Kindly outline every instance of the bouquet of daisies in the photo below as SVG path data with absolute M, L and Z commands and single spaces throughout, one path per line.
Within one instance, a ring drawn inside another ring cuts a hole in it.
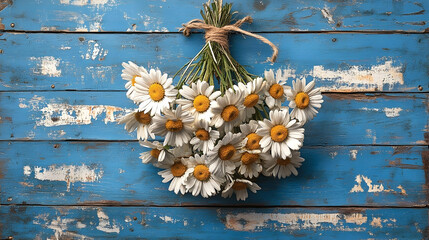
M 306 83 L 305 78 L 292 81 L 292 87 L 285 86 L 289 76 L 278 70 L 275 75 L 273 70 L 266 71 L 263 78 L 250 74 L 232 58 L 228 51 L 215 42 L 207 41 L 202 50 L 175 75 L 180 77 L 176 86 L 173 85 L 173 79 L 155 69 L 148 70 L 131 62 L 123 63 L 122 79 L 126 80 L 127 95 L 138 107 L 120 120 L 128 132 L 136 131 L 140 144 L 150 150 L 141 154 L 142 162 L 163 169 L 158 173 L 163 179 L 163 183 L 169 183 L 169 190 L 177 194 L 190 193 L 194 196 L 200 195 L 206 198 L 220 193 L 224 197 L 230 197 L 235 193 L 237 200 L 245 200 L 248 195 L 248 190 L 254 193 L 261 189 L 255 181 L 261 174 L 284 179 L 292 174 L 297 175 L 297 170 L 304 160 L 299 151 L 303 144 L 304 136 L 304 124 L 314 118 L 323 102 L 320 89 L 314 89 L 315 82 Z M 202 13 L 205 22 L 210 23 L 210 16 L 222 21 L 217 27 L 228 24 L 231 18 L 230 5 L 216 1 L 210 5 L 206 4 Z M 289 101 L 288 106 L 284 106 L 285 100 Z M 223 60 L 223 65 L 218 64 Z

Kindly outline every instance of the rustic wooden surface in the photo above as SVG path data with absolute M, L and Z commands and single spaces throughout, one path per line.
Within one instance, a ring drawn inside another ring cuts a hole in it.
M 254 18 L 254 23 L 243 28 L 260 33 L 280 47 L 278 63 L 272 64 L 266 61 L 272 50 L 254 39 L 234 34 L 230 38 L 232 54 L 253 73 L 262 74 L 265 69 L 283 69 L 292 78 L 305 76 L 316 81 L 323 90 L 325 102 L 317 118 L 308 124 L 302 156 L 307 159 L 297 175 L 282 181 L 261 177 L 258 181 L 263 190 L 243 203 L 219 197 L 208 199 L 173 195 L 161 181 L 156 168 L 142 164 L 137 155 L 144 150 L 115 120 L 134 107 L 126 98 L 120 74 L 122 61 L 131 60 L 147 67 L 158 67 L 171 74 L 196 53 L 203 42 L 201 33 L 185 38 L 176 31 L 181 24 L 199 16 L 201 1 L 109 0 L 49 0 L 27 1 L 0 0 L 0 239 L 11 237 L 15 239 L 171 238 L 188 239 L 216 239 L 221 235 L 229 238 L 336 239 L 429 239 L 429 135 L 428 130 L 429 2 L 424 0 L 410 1 L 404 0 L 286 1 L 234 0 L 234 10 Z

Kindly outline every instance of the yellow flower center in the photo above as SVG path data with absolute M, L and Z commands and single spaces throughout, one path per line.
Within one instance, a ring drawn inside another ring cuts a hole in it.
M 289 158 L 283 159 L 279 158 L 278 160 L 277 158 L 277 164 L 280 165 L 287 165 L 291 163 L 291 159 Z
M 262 137 L 255 133 L 251 133 L 247 135 L 247 139 L 246 148 L 252 150 L 258 149 L 260 148 L 260 144 L 259 143 L 262 138 Z
M 193 104 L 194 108 L 199 112 L 206 112 L 210 105 L 210 101 L 208 97 L 204 95 L 199 95 L 194 99 Z
M 205 181 L 209 179 L 210 175 L 209 168 L 207 166 L 203 165 L 197 165 L 194 169 L 194 170 L 193 174 L 195 178 L 201 181 Z
M 150 152 L 151 156 L 157 159 L 158 159 L 159 156 L 161 151 L 157 149 L 152 149 Z
M 287 128 L 282 125 L 277 125 L 273 127 L 270 132 L 272 140 L 278 142 L 282 142 L 286 139 L 288 135 L 288 131 Z
M 134 75 L 132 79 L 131 80 L 132 86 L 135 86 L 136 80 L 135 81 L 136 77 L 141 77 L 137 75 Z
M 221 160 L 229 160 L 233 157 L 236 152 L 236 148 L 231 144 L 227 144 L 229 145 L 225 145 L 219 148 L 218 156 L 219 156 Z
M 199 138 L 199 139 L 204 141 L 209 140 L 210 136 L 209 132 L 204 129 L 201 128 L 199 129 L 195 132 L 196 137 Z
M 176 162 L 178 163 L 173 164 L 171 168 L 171 172 L 174 177 L 179 177 L 183 176 L 187 169 L 187 167 L 180 162 Z
M 234 190 L 243 190 L 247 188 L 247 184 L 242 182 L 235 182 L 232 187 Z
M 237 107 L 233 105 L 229 105 L 224 108 L 221 114 L 221 118 L 222 117 L 224 121 L 228 122 L 232 121 L 238 117 L 239 115 L 239 111 Z
M 307 93 L 303 92 L 300 92 L 296 95 L 295 100 L 296 106 L 301 109 L 302 109 L 306 108 L 309 104 L 310 103 L 310 99 Z
M 259 99 L 259 96 L 260 95 L 252 93 L 254 94 L 249 94 L 249 95 L 245 97 L 244 102 L 245 103 L 243 103 L 245 107 L 249 108 L 253 107 L 258 103 Z
M 153 83 L 149 88 L 149 95 L 153 101 L 159 101 L 163 99 L 165 95 L 165 91 L 162 85 L 158 83 Z
M 275 99 L 278 99 L 282 97 L 284 92 L 284 91 L 283 87 L 279 84 L 274 84 L 270 87 L 269 91 L 270 95 Z
M 183 125 L 182 121 L 177 119 L 178 120 L 167 120 L 165 124 L 166 129 L 171 132 L 177 132 L 183 129 Z
M 244 153 L 243 153 L 241 157 L 241 161 L 244 165 L 248 165 L 253 163 L 257 161 L 258 159 L 259 161 L 259 154 L 254 154 L 246 152 Z
M 151 117 L 149 113 L 140 112 L 136 112 L 135 115 L 135 119 L 140 123 L 146 125 L 150 124 L 152 118 Z

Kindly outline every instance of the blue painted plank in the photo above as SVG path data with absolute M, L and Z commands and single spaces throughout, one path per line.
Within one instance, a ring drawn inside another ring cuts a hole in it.
M 282 180 L 260 176 L 256 181 L 263 189 L 256 194 L 250 193 L 246 202 L 237 202 L 235 198 L 225 199 L 219 196 L 207 199 L 188 194 L 180 196 L 168 191 L 168 185 L 161 182 L 162 178 L 157 174 L 159 169 L 149 165 L 142 164 L 138 154 L 148 150 L 133 142 L 0 142 L 0 187 L 1 191 L 0 204 L 85 205 L 146 205 L 169 206 L 209 205 L 260 206 L 397 206 L 415 207 L 427 205 L 427 183 L 424 176 L 428 173 L 427 147 L 383 147 L 379 146 L 369 147 L 304 147 L 301 154 L 306 160 L 299 170 L 299 174 Z
M 130 134 L 125 131 L 123 126 L 116 123 L 118 119 L 135 106 L 126 96 L 124 92 L 67 92 L 6 92 L 0 93 L 1 108 L 0 139 L 5 140 L 48 140 L 57 139 L 122 140 L 132 140 L 136 138 L 134 133 Z M 305 142 L 306 146 L 319 145 L 383 144 L 392 145 L 401 145 L 428 144 L 424 136 L 428 119 L 427 100 L 427 94 L 324 94 L 325 101 L 319 114 L 310 122 L 306 125 Z
M 4 52 L 0 55 L 0 90 L 123 90 L 124 82 L 121 78 L 122 62 L 131 60 L 145 67 L 159 68 L 171 76 L 198 52 L 203 44 L 202 34 L 193 35 L 189 38 L 180 35 L 162 34 L 157 35 L 101 34 L 15 34 L 5 33 L 0 38 L 2 39 L 0 47 Z M 356 91 L 418 91 L 420 85 L 425 92 L 429 88 L 427 68 L 429 56 L 429 35 L 347 34 L 262 34 L 280 47 L 278 62 L 271 64 L 266 60 L 271 54 L 271 48 L 257 40 L 236 35 L 231 37 L 231 45 L 232 55 L 252 73 L 260 75 L 267 69 L 284 69 L 290 75 L 289 84 L 293 78 L 307 77 L 316 79 L 318 86 L 329 92 L 341 91 L 345 92 Z
M 41 0 L 37 1 L 4 1 L 0 9 L 4 8 L 0 13 L 4 30 L 58 31 L 62 30 L 69 31 L 167 31 L 175 32 L 184 23 L 195 18 L 202 18 L 199 14 L 203 1 L 184 1 L 176 0 L 160 1 L 146 0 L 142 1 L 122 0 L 62 0 L 58 1 Z M 243 28 L 253 31 L 275 31 L 364 30 L 391 30 L 424 31 L 427 27 L 429 3 L 425 0 L 411 1 L 406 0 L 384 1 L 373 0 L 345 1 L 334 1 L 312 0 L 303 1 L 295 0 L 286 2 L 282 1 L 256 0 L 252 1 L 236 0 L 227 2 L 233 2 L 233 10 L 240 13 L 239 18 L 249 14 L 255 19 L 254 23 Z
M 265 209 L 215 208 L 163 208 L 141 207 L 44 207 L 11 206 L 1 206 L 0 211 L 0 224 L 3 228 L 0 238 L 12 237 L 16 239 L 113 239 L 122 238 L 179 239 L 267 239 L 381 239 L 427 239 L 428 215 L 427 209 L 376 209 L 354 208 L 320 209 L 269 208 Z

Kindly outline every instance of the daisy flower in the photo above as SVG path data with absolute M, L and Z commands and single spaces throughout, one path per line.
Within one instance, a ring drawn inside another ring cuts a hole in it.
M 215 195 L 221 189 L 220 186 L 224 181 L 224 179 L 217 176 L 209 169 L 209 164 L 208 164 L 205 156 L 200 156 L 196 154 L 194 157 L 190 157 L 187 162 L 188 164 L 188 169 L 186 172 L 187 177 L 184 182 L 187 192 L 191 192 L 194 197 L 200 194 L 205 198 Z
M 184 86 L 178 91 L 185 99 L 180 99 L 176 100 L 177 103 L 182 105 L 184 111 L 188 111 L 195 117 L 195 121 L 202 119 L 209 120 L 213 115 L 211 108 L 215 99 L 221 95 L 221 92 L 218 91 L 214 92 L 214 86 L 210 86 L 207 82 L 199 80 L 195 83 L 192 83 L 190 87 L 188 86 Z
M 186 158 L 190 157 L 193 153 L 191 148 L 189 144 L 185 144 L 179 147 L 176 147 L 172 149 L 171 148 L 171 153 L 173 154 L 175 158 Z
M 172 78 L 168 78 L 166 74 L 162 75 L 161 71 L 157 70 L 151 69 L 149 73 L 142 73 L 141 77 L 135 77 L 135 93 L 133 99 L 137 103 L 139 103 L 139 110 L 152 115 L 159 114 L 165 109 L 163 108 L 169 108 L 170 104 L 174 101 L 177 94 L 177 91 L 172 84 Z
M 244 138 L 243 142 L 244 148 L 246 151 L 253 152 L 257 153 L 260 152 L 261 147 L 260 146 L 260 140 L 263 138 L 255 132 L 258 130 L 259 126 L 258 122 L 254 120 L 251 120 L 248 124 L 244 124 L 240 125 L 240 129 L 242 134 Z
M 300 151 L 292 151 L 292 156 L 285 158 L 274 158 L 268 154 L 262 154 L 261 156 L 263 160 L 263 164 L 264 168 L 263 173 L 266 176 L 271 176 L 278 177 L 279 179 L 288 177 L 293 173 L 296 177 L 298 174 L 297 169 L 301 166 L 304 161 L 304 158 L 300 157 Z
M 214 148 L 214 145 L 216 141 L 219 137 L 219 132 L 211 128 L 206 120 L 202 119 L 196 122 L 195 123 L 195 128 L 194 126 L 195 132 L 195 137 L 194 137 L 190 140 L 190 144 L 192 144 L 194 150 L 199 150 L 203 152 L 203 154 L 207 154 L 208 152 Z
M 237 90 L 235 92 L 231 89 L 227 90 L 223 96 L 217 98 L 213 104 L 212 111 L 214 115 L 212 120 L 211 125 L 213 125 L 217 128 L 222 128 L 226 132 L 231 132 L 234 126 L 238 126 L 242 121 L 244 106 L 242 103 L 242 95 L 241 91 Z
M 315 81 L 311 81 L 310 83 L 306 84 L 305 77 L 301 80 L 297 80 L 292 82 L 294 88 L 287 91 L 287 98 L 289 102 L 289 107 L 293 108 L 291 114 L 291 118 L 297 118 L 301 124 L 303 124 L 313 119 L 318 112 L 315 108 L 321 108 L 321 103 L 323 103 L 322 96 L 319 88 L 317 89 L 313 89 L 315 85 Z
M 143 67 L 139 66 L 134 63 L 130 61 L 127 63 L 123 62 L 122 65 L 124 69 L 122 71 L 121 77 L 126 81 L 125 88 L 128 90 L 126 94 L 128 98 L 132 99 L 135 96 L 133 96 L 135 89 L 136 78 L 148 73 L 146 69 Z
M 210 163 L 210 172 L 214 172 L 216 174 L 222 175 L 229 174 L 233 174 L 235 169 L 235 162 L 239 161 L 241 155 L 239 152 L 243 144 L 242 141 L 242 137 L 241 133 L 234 134 L 231 132 L 227 132 L 223 138 L 223 139 L 219 141 L 215 147 L 208 153 L 208 160 Z
M 150 127 L 150 131 L 151 131 L 157 135 L 165 136 L 164 145 L 168 145 L 175 146 L 179 147 L 186 143 L 188 143 L 191 138 L 193 130 L 193 126 L 194 118 L 187 112 L 183 112 L 181 106 L 179 105 L 176 110 L 164 109 L 164 116 L 156 115 L 153 119 L 153 123 Z
M 151 150 L 140 154 L 140 158 L 142 159 L 142 163 L 146 163 L 144 164 L 150 163 L 154 164 L 156 166 L 160 166 L 164 164 L 172 164 L 174 160 L 174 156 L 167 150 L 166 150 L 162 144 L 157 141 L 152 142 L 146 141 L 139 141 L 140 145 L 147 148 L 151 149 Z
M 278 107 L 280 107 L 282 103 L 286 100 L 286 92 L 289 88 L 289 87 L 285 85 L 287 80 L 285 76 L 282 75 L 282 71 L 279 69 L 276 73 L 276 77 L 274 77 L 274 73 L 273 70 L 265 71 L 266 84 L 266 88 L 265 93 L 266 97 L 265 101 L 268 107 L 271 109 Z
M 186 174 L 185 174 L 188 168 L 186 164 L 185 158 L 176 158 L 174 162 L 165 167 L 166 169 L 159 172 L 158 171 L 158 175 L 162 176 L 163 180 L 161 181 L 164 183 L 170 182 L 170 184 L 168 190 L 171 191 L 175 191 L 173 192 L 177 194 L 180 192 L 182 195 L 186 193 L 185 184 L 184 186 L 184 181 L 186 178 Z
M 258 153 L 253 153 L 245 151 L 241 154 L 240 161 L 236 163 L 236 166 L 239 166 L 238 170 L 238 174 L 239 173 L 245 177 L 249 178 L 258 177 L 260 172 L 262 171 L 262 167 L 260 159 L 260 154 Z
M 299 123 L 297 123 L 295 119 L 291 120 L 287 108 L 282 109 L 270 111 L 270 120 L 266 119 L 263 121 L 259 121 L 261 128 L 257 130 L 257 134 L 263 137 L 260 142 L 261 147 L 263 148 L 262 152 L 268 152 L 270 149 L 272 157 L 280 157 L 284 159 L 291 156 L 291 150 L 299 150 L 302 145 L 304 137 L 304 128 L 301 128 Z
M 262 107 L 263 102 L 265 86 L 266 82 L 261 78 L 259 77 L 247 83 L 246 85 L 241 82 L 240 81 L 236 87 L 237 88 L 243 93 L 243 98 L 244 112 L 245 120 L 251 119 L 254 113 L 255 115 L 257 109 L 258 110 L 262 110 L 263 105 Z
M 136 110 L 126 115 L 122 118 L 120 119 L 118 123 L 120 124 L 124 124 L 125 122 L 125 127 L 124 127 L 128 132 L 132 132 L 136 130 L 137 128 L 137 138 L 139 139 L 146 140 L 150 137 L 154 140 L 155 136 L 150 130 L 149 132 L 149 127 L 152 121 L 152 117 L 148 113 L 140 112 Z
M 254 193 L 261 189 L 257 184 L 245 179 L 235 179 L 228 183 L 225 189 L 222 193 L 222 197 L 227 198 L 229 198 L 235 193 L 237 201 L 243 200 L 243 201 L 248 197 L 248 193 L 247 189 Z

